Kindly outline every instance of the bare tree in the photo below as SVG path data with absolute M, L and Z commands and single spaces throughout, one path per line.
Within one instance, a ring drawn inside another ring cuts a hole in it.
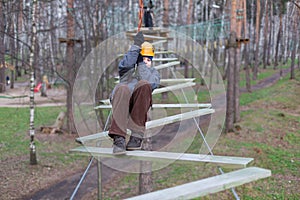
M 261 11 L 260 0 L 257 0 L 256 3 L 257 8 L 256 9 L 256 23 L 255 40 L 255 63 L 253 69 L 253 80 L 256 80 L 257 78 L 259 63 L 259 54 L 260 50 L 259 46 L 260 36 L 260 13 Z
M 226 132 L 232 131 L 234 128 L 234 67 L 235 69 L 236 44 L 236 0 L 232 0 L 231 3 L 231 14 L 230 31 L 228 57 L 229 55 L 229 62 L 227 72 L 227 98 L 226 117 L 225 126 Z
M 277 69 L 278 65 L 278 63 L 279 55 L 278 57 L 279 51 L 279 47 L 282 35 L 282 26 L 283 10 L 283 4 L 281 0 L 279 0 L 278 6 L 279 18 L 279 25 L 277 37 L 276 44 L 275 54 L 274 69 Z
M 169 2 L 168 0 L 164 0 L 164 5 L 163 3 L 164 7 L 163 22 L 163 26 L 166 27 L 170 26 L 169 25 Z
M 298 20 L 296 20 L 300 17 L 298 17 L 298 13 L 299 13 L 295 5 L 294 7 L 294 15 L 292 21 L 293 28 L 292 31 L 292 44 L 291 49 L 292 47 L 291 62 L 291 68 L 290 79 L 295 79 L 295 63 L 297 47 L 298 44 L 296 43 L 299 43 L 299 37 L 297 33 L 297 28 Z M 299 60 L 298 61 L 299 63 Z
M 5 51 L 4 41 L 5 31 L 5 27 L 4 18 L 5 20 L 4 11 L 4 2 L 1 1 L 0 4 L 0 14 L 3 16 L 0 16 L 0 93 L 2 93 L 6 91 L 6 86 L 5 69 L 5 55 L 4 57 Z
M 264 12 L 265 14 L 264 31 L 264 40 L 263 57 L 263 67 L 265 70 L 268 63 L 267 57 L 267 53 L 268 47 L 267 49 L 268 43 L 268 39 L 267 35 L 268 37 L 269 27 L 269 11 L 268 13 L 269 9 L 269 5 L 268 0 L 265 0 Z
M 74 0 L 67 0 L 67 35 L 66 62 L 66 67 L 68 71 L 67 81 L 68 79 L 67 86 L 67 127 L 70 133 L 71 132 L 76 132 L 75 127 L 73 115 L 73 104 L 72 99 L 73 85 L 75 78 L 76 73 L 75 68 L 74 48 L 75 42 L 75 28 L 74 9 Z
M 35 134 L 34 121 L 34 68 L 33 66 L 34 62 L 36 42 L 37 33 L 36 24 L 36 18 L 37 4 L 37 0 L 33 0 L 32 5 L 32 35 L 31 42 L 30 57 L 30 61 L 29 63 L 31 71 L 30 74 L 31 74 L 30 83 L 31 87 L 30 88 L 30 139 L 30 164 L 34 165 L 37 164 L 36 152 L 36 148 L 34 138 Z

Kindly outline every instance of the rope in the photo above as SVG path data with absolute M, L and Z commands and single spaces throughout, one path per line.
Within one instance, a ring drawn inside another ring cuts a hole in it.
M 142 25 L 143 16 L 144 10 L 143 0 L 139 0 L 139 9 L 140 7 L 138 17 L 139 17 L 138 28 L 138 32 L 139 32 Z

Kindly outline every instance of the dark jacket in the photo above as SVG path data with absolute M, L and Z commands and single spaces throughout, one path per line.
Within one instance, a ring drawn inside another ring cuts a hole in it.
M 144 62 L 143 61 L 140 54 L 140 47 L 133 45 L 132 45 L 130 49 L 120 62 L 118 67 L 120 79 L 120 82 L 116 87 L 121 84 L 127 84 L 131 92 L 133 92 L 135 86 L 139 80 L 147 80 L 150 84 L 152 88 L 152 90 L 156 89 L 159 86 L 160 82 L 160 75 L 156 69 L 152 67 L 148 68 Z

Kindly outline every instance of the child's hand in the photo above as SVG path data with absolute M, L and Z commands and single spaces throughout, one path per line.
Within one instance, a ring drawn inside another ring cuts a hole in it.
M 138 32 L 134 38 L 134 45 L 141 47 L 141 46 L 144 41 L 144 37 L 142 32 L 140 32 L 142 31 Z

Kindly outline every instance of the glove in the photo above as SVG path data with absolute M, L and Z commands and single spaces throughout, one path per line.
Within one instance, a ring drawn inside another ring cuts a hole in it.
M 140 32 L 142 31 L 138 32 L 134 38 L 134 45 L 141 47 L 141 46 L 144 41 L 144 37 L 142 32 Z

